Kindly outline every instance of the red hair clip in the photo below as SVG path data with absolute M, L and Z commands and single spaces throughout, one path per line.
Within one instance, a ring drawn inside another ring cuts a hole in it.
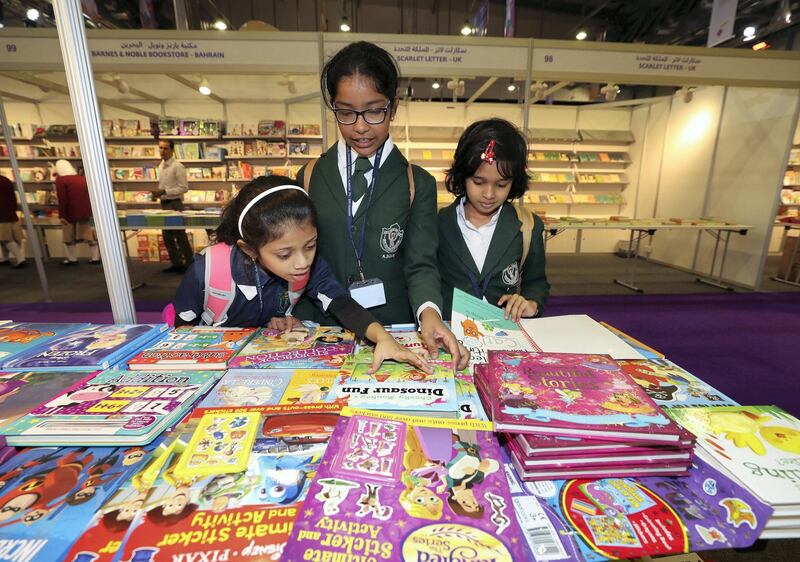
M 495 140 L 490 140 L 487 146 L 480 156 L 483 161 L 488 163 L 493 164 L 495 160 L 495 150 L 494 152 L 495 144 Z

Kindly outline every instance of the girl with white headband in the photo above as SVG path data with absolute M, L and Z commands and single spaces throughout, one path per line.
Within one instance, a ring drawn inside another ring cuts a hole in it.
M 383 360 L 390 359 L 409 363 L 430 372 L 430 367 L 424 359 L 400 345 L 383 328 L 367 310 L 353 300 L 347 291 L 338 283 L 329 265 L 320 257 L 316 257 L 317 241 L 317 213 L 314 205 L 303 189 L 288 178 L 281 176 L 259 177 L 248 183 L 226 207 L 216 234 L 216 244 L 197 256 L 185 275 L 174 299 L 175 325 L 203 323 L 221 326 L 250 327 L 267 326 L 271 328 L 290 330 L 299 321 L 292 317 L 293 306 L 304 293 L 323 311 L 333 314 L 343 326 L 376 344 L 373 367 L 377 368 Z M 214 274 L 210 274 L 206 262 L 215 250 L 225 251 L 230 263 L 231 294 L 220 299 L 218 291 L 208 289 Z M 224 302 L 223 310 L 211 312 L 208 303 L 216 297 Z

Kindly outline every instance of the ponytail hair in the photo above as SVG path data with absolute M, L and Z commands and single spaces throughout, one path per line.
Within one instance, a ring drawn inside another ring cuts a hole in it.
M 215 232 L 214 241 L 234 246 L 241 239 L 256 251 L 266 244 L 281 237 L 288 226 L 310 224 L 317 228 L 317 214 L 314 204 L 308 195 L 293 189 L 282 190 L 267 195 L 248 210 L 242 222 L 242 233 L 239 232 L 239 220 L 242 212 L 250 201 L 266 190 L 283 185 L 301 186 L 288 177 L 276 175 L 257 177 L 245 185 L 234 199 L 229 202 L 223 211 L 220 224 Z

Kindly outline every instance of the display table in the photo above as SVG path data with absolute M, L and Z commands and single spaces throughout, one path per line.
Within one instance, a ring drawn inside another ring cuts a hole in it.
M 786 284 L 796 286 L 800 286 L 800 266 L 794 276 L 791 275 L 793 267 L 797 265 L 800 254 L 800 238 L 796 238 L 791 255 L 782 271 L 779 271 L 777 276 L 773 277 L 772 280 Z M 780 222 L 775 225 L 783 226 L 784 230 L 781 247 L 783 248 L 791 230 L 796 230 L 800 231 L 800 223 L 790 223 Z
M 636 264 L 640 256 L 641 240 L 646 237 L 653 237 L 658 230 L 681 230 L 705 232 L 715 239 L 715 243 L 708 275 L 704 277 L 697 277 L 696 281 L 728 290 L 734 290 L 721 282 L 731 233 L 746 235 L 752 226 L 721 221 L 701 220 L 688 221 L 679 224 L 671 221 L 655 219 L 644 219 L 640 220 L 614 221 L 608 220 L 586 221 L 579 222 L 556 220 L 545 222 L 545 243 L 550 239 L 567 230 L 577 230 L 576 253 L 580 253 L 582 230 L 625 230 L 630 231 L 628 246 L 625 279 L 614 279 L 615 283 L 642 294 L 642 289 L 635 284 Z M 717 262 L 719 258 L 719 267 L 717 272 Z

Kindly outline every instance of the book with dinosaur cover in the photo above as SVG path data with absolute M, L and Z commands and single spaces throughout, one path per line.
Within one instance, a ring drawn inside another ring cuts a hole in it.
M 204 326 L 182 326 L 169 333 L 166 338 L 141 352 L 129 361 L 129 370 L 225 370 L 229 361 L 245 344 L 255 331 L 255 328 L 228 328 Z
M 355 343 L 355 335 L 339 327 L 321 326 L 308 322 L 288 332 L 280 330 L 262 329 L 256 334 L 231 362 L 230 368 L 338 368 L 342 364 L 344 357 L 352 353 Z
M 88 325 L 77 330 L 71 331 L 35 346 L 5 362 L 4 370 L 49 371 L 76 370 L 90 371 L 106 369 L 123 361 L 152 341 L 160 337 L 169 327 L 165 324 L 139 324 L 121 325 Z
M 336 380 L 332 390 L 334 399 L 343 401 L 353 408 L 360 408 L 410 414 L 416 413 L 432 416 L 457 417 L 458 405 L 455 380 L 451 365 L 434 362 L 430 363 L 433 370 L 430 374 L 410 365 L 386 361 L 376 371 L 371 373 L 371 363 L 350 362 L 345 364 Z
M 478 377 L 475 381 L 488 403 L 487 407 L 498 431 L 566 436 L 579 436 L 604 440 L 633 441 L 674 444 L 680 441 L 683 432 L 653 401 L 609 356 L 547 353 L 523 353 L 494 351 L 489 353 L 489 366 L 485 377 Z
M 0 430 L 10 445 L 139 445 L 149 443 L 162 431 L 180 419 L 199 397 L 215 383 L 220 374 L 206 371 L 156 372 L 137 372 L 109 370 L 78 382 L 65 392 L 33 409 L 30 413 L 18 419 Z
M 395 415 L 347 408 L 343 411 L 304 505 L 296 521 L 282 558 L 283 562 L 297 562 L 309 560 L 366 559 L 422 561 L 471 559 L 509 562 L 526 559 L 521 533 L 512 511 L 508 486 L 498 461 L 500 450 L 489 423 L 476 420 L 448 420 Z

